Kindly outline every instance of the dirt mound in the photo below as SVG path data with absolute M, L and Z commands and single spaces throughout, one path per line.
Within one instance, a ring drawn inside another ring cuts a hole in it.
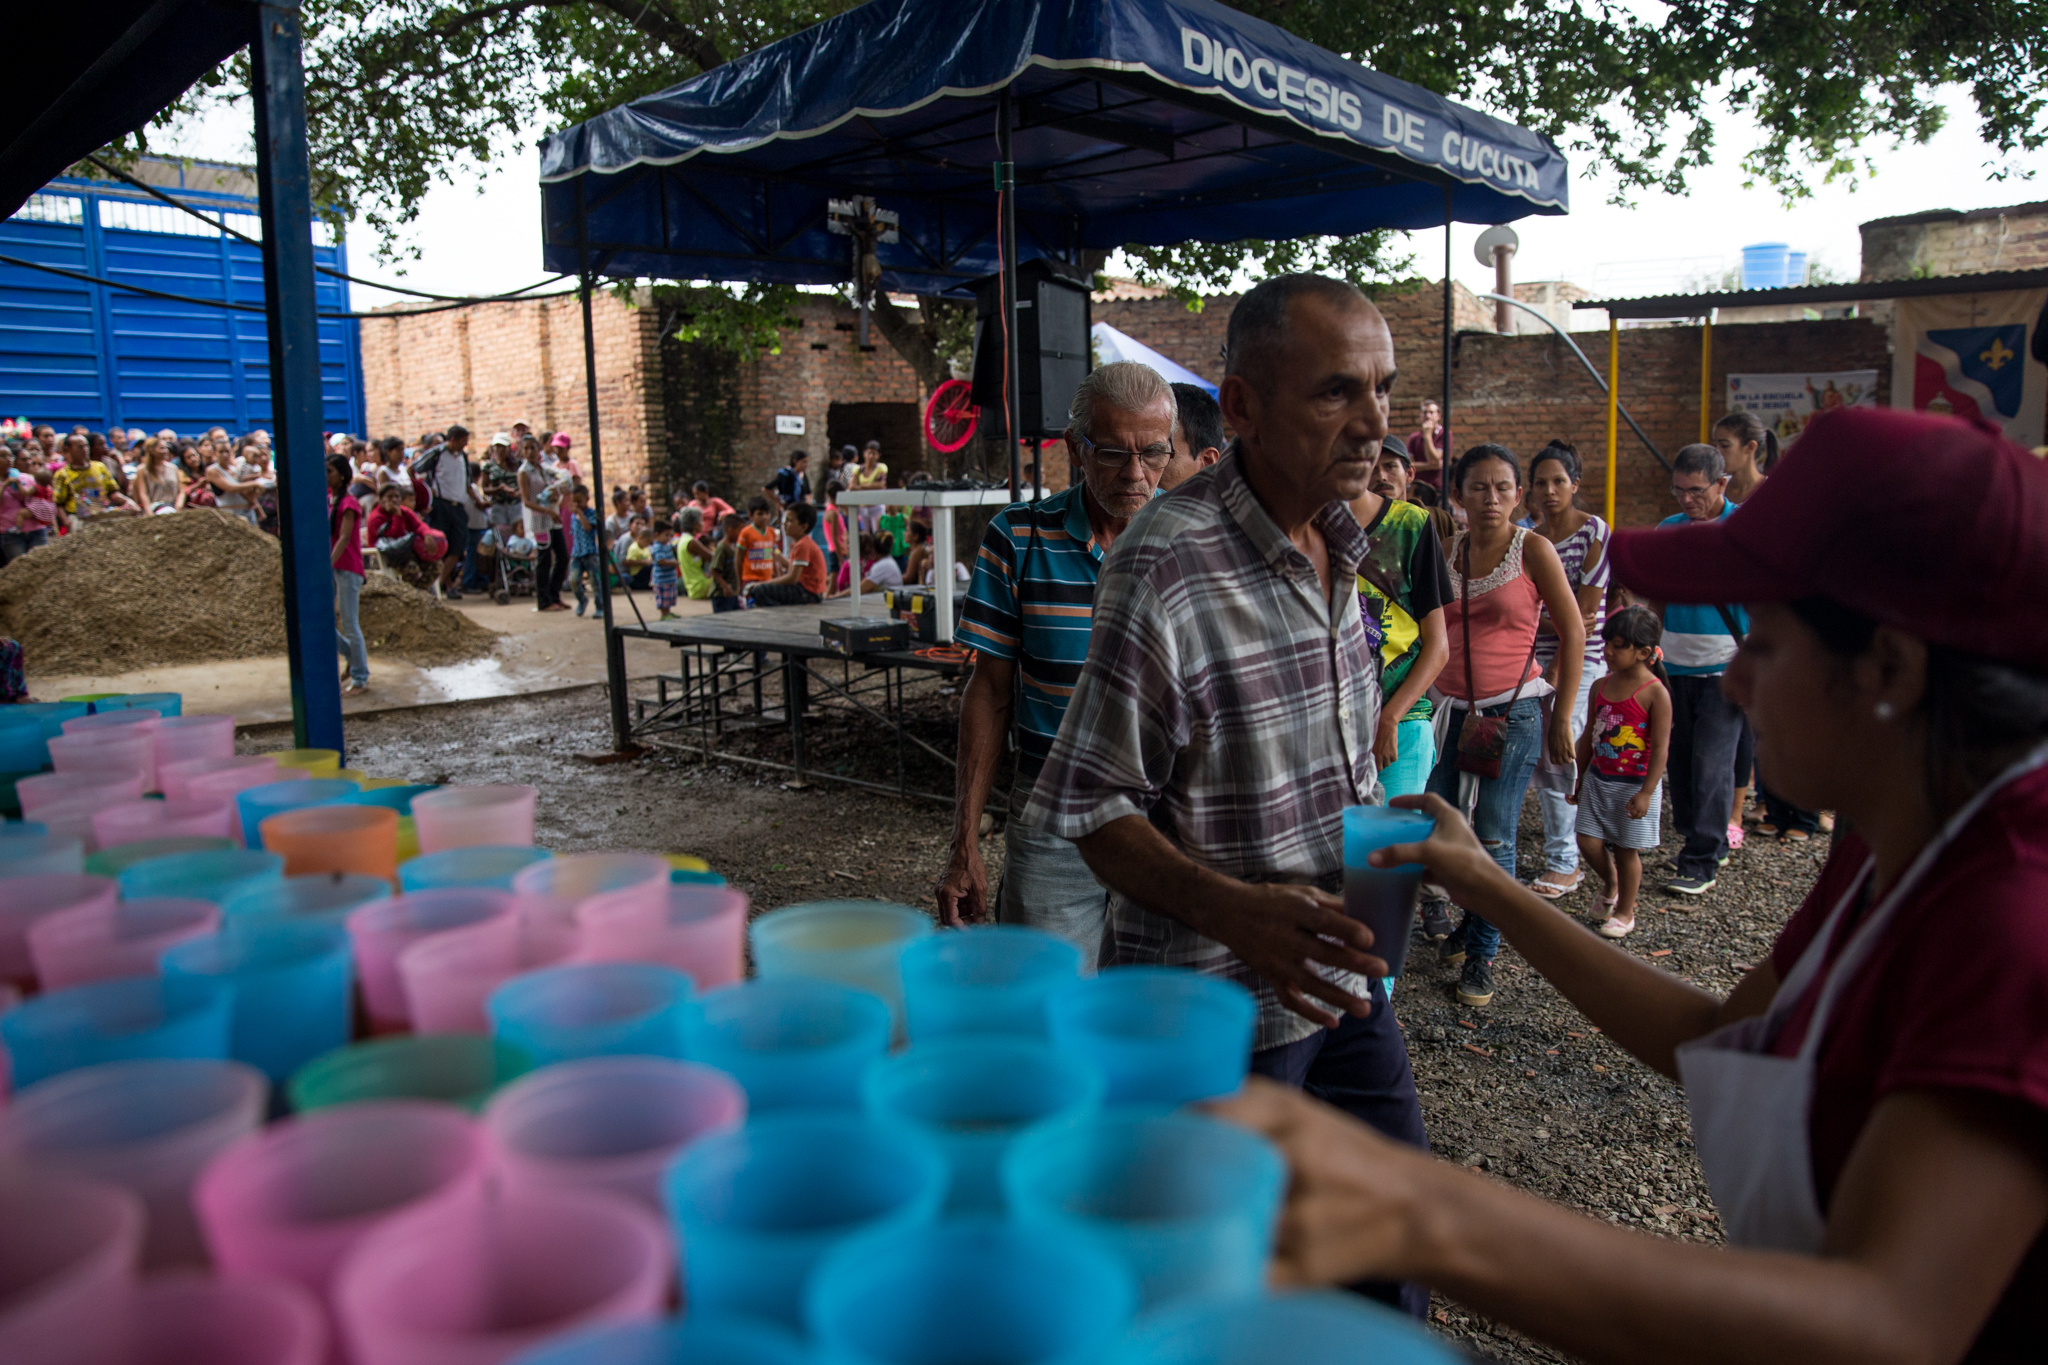
M 0 629 L 22 643 L 28 664 L 36 673 L 122 673 L 146 668 L 281 654 L 285 651 L 282 557 L 278 541 L 241 520 L 210 509 L 193 509 L 162 517 L 108 519 L 38 549 L 0 570 Z M 369 649 L 423 666 L 438 666 L 487 654 L 496 635 L 424 593 L 373 575 L 362 593 L 361 622 Z

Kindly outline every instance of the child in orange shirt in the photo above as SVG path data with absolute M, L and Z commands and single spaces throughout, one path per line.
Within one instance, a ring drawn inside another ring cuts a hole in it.
M 752 584 L 769 582 L 776 577 L 776 559 L 780 539 L 772 527 L 773 511 L 765 498 L 756 496 L 749 503 L 750 524 L 741 530 L 738 537 L 742 595 Z

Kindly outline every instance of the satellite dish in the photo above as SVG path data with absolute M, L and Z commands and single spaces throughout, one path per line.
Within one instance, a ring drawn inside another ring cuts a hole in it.
M 1495 264 L 1495 247 L 1505 246 L 1511 254 L 1519 248 L 1519 236 L 1510 225 L 1498 225 L 1489 228 L 1479 236 L 1474 245 L 1474 255 L 1481 266 L 1492 268 Z

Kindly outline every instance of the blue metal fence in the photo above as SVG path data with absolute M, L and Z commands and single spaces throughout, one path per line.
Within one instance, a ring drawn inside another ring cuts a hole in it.
M 152 298 L 0 263 L 0 415 L 50 423 L 61 431 L 78 422 L 97 429 L 110 425 L 194 433 L 218 424 L 236 433 L 273 426 L 265 317 L 261 312 L 242 312 Z M 0 253 L 170 293 L 259 305 L 264 302 L 261 253 L 176 210 L 118 185 L 66 178 L 54 181 L 0 226 Z M 328 318 L 319 325 L 324 425 L 330 430 L 364 432 L 365 406 L 358 321 Z M 255 198 L 183 189 L 170 192 L 254 239 L 262 236 Z M 322 313 L 348 309 L 345 282 L 321 275 L 316 300 Z M 345 241 L 316 239 L 317 264 L 347 270 Z

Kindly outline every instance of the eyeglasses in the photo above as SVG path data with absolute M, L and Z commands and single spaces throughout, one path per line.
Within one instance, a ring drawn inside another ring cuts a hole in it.
M 1146 470 L 1156 472 L 1163 471 L 1172 457 L 1172 446 L 1167 443 L 1155 443 L 1137 451 L 1113 447 L 1099 447 L 1085 437 L 1080 437 L 1081 442 L 1090 457 L 1100 468 L 1110 471 L 1122 470 L 1133 458 L 1137 459 Z
M 1705 499 L 1713 492 L 1715 486 L 1711 483 L 1697 488 L 1688 488 L 1672 485 L 1669 491 L 1674 499 L 1683 502 Z

